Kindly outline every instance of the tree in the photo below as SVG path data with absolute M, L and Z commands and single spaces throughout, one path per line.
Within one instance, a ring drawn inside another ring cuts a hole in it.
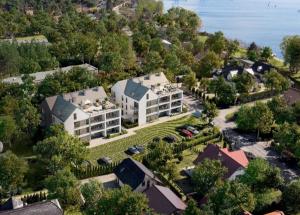
M 250 187 L 256 192 L 261 192 L 265 189 L 270 188 L 278 188 L 282 185 L 283 181 L 280 170 L 279 168 L 271 166 L 267 161 L 260 158 L 258 158 L 249 162 L 244 174 L 240 177 L 240 181 L 245 184 L 246 184 Z
M 253 41 L 248 48 L 247 53 L 248 58 L 253 61 L 259 60 L 258 59 L 260 56 L 260 49 Z
M 223 33 L 219 31 L 215 33 L 207 39 L 205 43 L 207 47 L 207 49 L 212 50 L 212 51 L 220 56 L 222 53 L 226 48 L 227 43 L 226 38 L 225 38 Z
M 4 116 L 0 117 L 0 139 L 4 144 L 8 144 L 6 146 L 12 147 L 11 146 L 12 144 L 16 134 L 17 128 L 16 122 L 15 121 L 12 116 L 8 115 L 6 116 Z
M 59 132 L 52 136 L 47 137 L 43 140 L 37 143 L 34 149 L 40 156 L 40 160 L 44 162 L 46 166 L 51 173 L 55 173 L 57 171 L 66 167 L 70 167 L 74 165 L 77 166 L 81 165 L 86 158 L 87 154 L 87 150 L 84 144 L 77 137 L 69 135 L 66 131 L 57 129 L 55 125 L 50 128 L 55 130 Z
M 60 170 L 54 175 L 50 176 L 45 179 L 45 186 L 49 193 L 48 192 L 48 197 L 49 199 L 53 199 L 57 198 L 63 205 L 64 206 L 80 206 L 81 202 L 80 196 L 80 192 L 78 188 L 79 183 L 76 178 L 71 172 L 71 171 L 67 169 L 62 169 L 64 170 Z
M 90 180 L 89 182 L 82 185 L 80 189 L 85 201 L 85 212 L 88 214 L 97 214 L 97 206 L 98 202 L 102 197 L 105 191 L 102 184 L 95 180 Z
M 211 51 L 209 51 L 201 60 L 198 66 L 197 72 L 197 76 L 200 77 L 210 77 L 214 69 L 219 69 L 221 66 L 221 60 L 217 54 Z
M 220 106 L 228 106 L 233 105 L 236 99 L 236 92 L 234 87 L 229 83 L 227 83 L 223 77 L 221 77 L 216 80 L 211 81 L 210 87 L 215 94 L 217 99 L 217 104 Z
M 146 73 L 154 72 L 156 70 L 161 68 L 163 64 L 163 61 L 159 53 L 154 51 L 150 51 L 147 55 L 144 64 L 144 69 Z
M 250 212 L 254 210 L 255 206 L 255 199 L 253 194 L 248 186 L 244 184 L 234 181 L 229 182 L 227 181 L 217 185 L 209 195 L 207 204 L 204 209 L 212 214 L 221 215 L 228 215 L 226 214 L 237 215 L 241 213 L 241 212 L 248 211 Z
M 289 65 L 290 71 L 295 73 L 299 71 L 300 67 L 300 36 L 296 35 L 294 36 L 290 36 L 284 37 L 282 42 L 281 45 L 281 49 L 284 56 L 285 64 Z
M 233 80 L 234 81 L 236 85 L 235 84 L 238 93 L 243 94 L 248 94 L 254 86 L 255 82 L 255 81 L 252 75 L 248 73 L 242 73 L 241 75 L 237 75 Z
M 197 85 L 197 81 L 196 74 L 193 72 L 188 73 L 190 74 L 185 75 L 184 80 L 184 85 L 189 89 L 191 89 Z
M 271 71 L 267 73 L 264 75 L 266 87 L 277 92 L 278 93 L 280 93 L 288 89 L 289 87 L 289 81 L 284 77 L 280 74 L 274 70 L 271 70 Z
M 10 151 L 8 151 L 3 154 L 0 155 L 0 195 L 8 192 L 12 195 L 16 193 L 16 190 L 22 186 L 24 182 L 24 177 L 28 170 L 28 166 L 26 161 L 18 157 Z
M 287 122 L 291 123 L 296 121 L 292 108 L 289 107 L 286 102 L 284 98 L 280 97 L 276 96 L 278 97 L 274 97 L 270 102 L 269 100 L 267 104 L 268 106 L 272 112 L 275 120 L 277 124 L 284 124 L 282 123 Z
M 215 186 L 217 182 L 223 178 L 227 171 L 227 169 L 226 168 L 222 166 L 222 164 L 219 160 L 215 160 L 205 159 L 205 160 L 195 167 L 195 168 L 192 174 L 192 181 L 194 185 L 195 189 L 199 194 L 204 195 L 213 187 Z
M 201 211 L 197 206 L 196 202 L 192 199 L 190 199 L 187 204 L 187 207 L 184 212 L 184 215 L 201 215 Z
M 300 211 L 300 179 L 293 181 L 284 189 L 283 194 L 283 201 L 288 212 L 293 213 L 293 212 L 296 213 Z
M 237 128 L 244 131 L 255 131 L 256 127 L 255 125 L 255 121 L 252 120 L 256 118 L 255 117 L 254 115 L 251 107 L 243 105 L 243 106 L 238 110 L 236 120 Z
M 260 133 L 267 134 L 271 132 L 271 129 L 274 122 L 273 115 L 272 111 L 271 111 L 267 105 L 267 104 L 261 102 L 257 102 L 253 107 L 249 107 L 243 106 L 238 111 L 236 120 L 237 126 L 240 129 L 246 131 L 252 131 L 256 130 L 257 132 L 258 137 Z
M 112 189 L 104 190 L 101 185 L 95 182 L 90 182 L 82 186 L 82 193 L 86 201 L 85 208 L 85 212 L 89 215 L 95 214 L 104 215 L 112 215 L 135 214 L 142 214 L 149 211 L 147 198 L 143 193 L 133 192 L 130 187 L 126 185 L 118 189 Z
M 273 52 L 271 48 L 269 47 L 264 47 L 262 50 L 261 54 L 261 58 L 265 61 L 267 61 L 271 59 L 273 55 Z
M 216 104 L 212 102 L 205 102 L 204 105 L 203 109 L 203 113 L 208 117 L 210 123 L 218 114 L 218 110 Z
M 260 133 L 267 134 L 271 132 L 272 126 L 274 122 L 273 115 L 271 111 L 265 103 L 260 102 L 256 102 L 255 106 L 253 108 L 253 116 L 255 116 L 256 117 L 255 122 L 255 127 L 257 131 L 257 132 L 258 137 Z

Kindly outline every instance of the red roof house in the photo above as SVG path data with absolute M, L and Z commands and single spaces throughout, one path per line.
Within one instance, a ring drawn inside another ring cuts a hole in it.
M 234 179 L 237 175 L 241 174 L 242 172 L 247 166 L 249 162 L 244 152 L 245 151 L 240 150 L 234 151 L 230 151 L 226 148 L 221 148 L 217 145 L 213 144 L 209 144 L 204 150 L 197 158 L 194 162 L 196 165 L 200 163 L 205 159 L 218 160 L 220 160 L 223 166 L 227 168 L 228 170 L 227 175 L 226 173 L 225 178 L 229 179 L 230 178 Z

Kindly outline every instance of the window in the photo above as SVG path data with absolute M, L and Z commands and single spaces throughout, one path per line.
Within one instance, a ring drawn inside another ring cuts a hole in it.
M 77 120 L 77 114 L 75 112 L 73 115 L 74 120 Z
M 146 95 L 147 101 L 149 98 L 149 94 Z
M 127 96 L 126 98 L 126 104 L 127 102 Z
M 146 182 L 145 184 L 145 181 L 143 181 L 142 186 L 145 186 Z
M 90 124 L 89 123 L 89 119 L 86 120 L 86 125 Z
M 124 98 L 122 95 L 122 100 L 123 102 Z

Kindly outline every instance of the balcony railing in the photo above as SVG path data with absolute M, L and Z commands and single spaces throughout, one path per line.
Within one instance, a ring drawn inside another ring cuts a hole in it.
M 106 128 L 108 128 L 120 125 L 120 122 L 118 118 L 117 120 L 113 120 L 106 123 Z
M 163 103 L 168 102 L 170 101 L 170 97 L 168 95 L 167 97 L 163 97 L 159 99 L 159 103 Z
M 182 97 L 182 93 L 180 93 L 172 95 L 172 100 L 175 100 L 183 98 Z
M 106 120 L 116 118 L 120 116 L 120 115 L 119 111 L 114 111 L 116 112 L 107 113 L 106 116 Z
M 150 107 L 158 104 L 158 100 L 156 98 L 155 100 L 147 101 L 147 107 Z
M 173 107 L 177 107 L 182 105 L 181 101 L 177 101 L 175 102 L 174 102 L 170 105 Z

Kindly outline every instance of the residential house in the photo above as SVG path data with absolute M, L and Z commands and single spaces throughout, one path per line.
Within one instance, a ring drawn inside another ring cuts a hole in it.
M 53 75 L 54 73 L 61 72 L 66 73 L 70 71 L 75 68 L 80 68 L 85 69 L 90 72 L 93 73 L 97 73 L 98 71 L 99 70 L 95 67 L 91 65 L 87 64 L 80 64 L 82 65 L 77 65 L 64 67 L 49 71 L 46 71 L 29 74 L 33 79 L 34 77 L 34 83 L 38 84 L 42 82 L 48 75 Z M 21 76 L 10 77 L 2 80 L 3 83 L 14 84 L 21 84 L 23 83 L 22 78 L 25 75 L 19 75 Z
M 104 87 L 94 87 L 96 88 L 87 89 L 46 98 L 41 104 L 42 118 L 42 126 L 46 127 L 52 124 L 62 124 L 67 132 L 72 135 L 76 135 L 81 139 L 87 141 L 97 138 L 105 137 L 111 134 L 120 133 L 121 131 L 121 110 L 117 106 L 110 102 L 103 88 Z
M 148 189 L 144 192 L 149 201 L 149 207 L 159 214 L 165 215 L 178 214 L 182 214 L 182 212 L 186 209 L 187 205 L 173 192 L 169 189 L 169 188 L 158 185 L 154 185 Z
M 122 111 L 122 118 L 129 121 L 138 123 L 138 125 L 143 125 L 147 123 L 155 120 L 163 116 L 168 116 L 182 112 L 183 98 L 183 91 L 177 87 L 177 84 L 173 84 L 169 82 L 164 73 L 158 73 L 154 74 L 151 74 L 135 78 L 119 81 L 112 87 L 111 92 L 115 102 L 121 107 Z
M 296 88 L 292 88 L 288 89 L 285 93 L 284 91 L 283 97 L 289 106 L 291 106 L 300 101 L 300 90 Z
M 0 208 L 0 214 L 3 215 L 42 215 L 40 214 L 47 215 L 62 215 L 64 214 L 63 210 L 60 205 L 59 201 L 56 199 L 48 201 L 40 202 L 27 205 L 22 204 L 18 203 L 19 204 L 15 205 L 16 200 L 12 200 L 12 198 L 11 198 L 5 203 Z M 20 201 L 19 199 L 18 202 Z
M 229 180 L 233 180 L 239 175 L 240 175 L 244 174 L 244 170 L 247 166 L 249 162 L 244 152 L 245 151 L 240 150 L 234 151 L 230 151 L 226 148 L 221 148 L 217 145 L 213 144 L 209 144 L 204 150 L 197 158 L 194 162 L 196 165 L 202 162 L 204 159 L 219 160 L 222 164 L 228 170 L 224 178 L 228 179 Z
M 131 187 L 133 191 L 142 192 L 143 192 L 147 189 L 148 189 L 154 185 L 161 184 L 161 181 L 146 167 L 141 163 L 131 158 L 126 158 L 115 168 L 114 172 L 117 177 L 117 179 L 119 186 L 127 185 Z

